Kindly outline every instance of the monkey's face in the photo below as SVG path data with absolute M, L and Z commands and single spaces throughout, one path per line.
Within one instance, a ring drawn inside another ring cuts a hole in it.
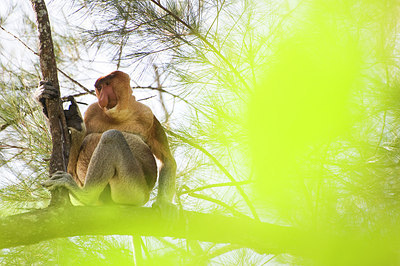
M 107 75 L 98 79 L 95 84 L 97 99 L 98 97 L 98 104 L 105 114 L 110 117 L 117 120 L 124 120 L 128 118 L 131 113 L 129 106 L 135 99 L 132 93 L 132 89 L 130 86 L 130 79 L 129 75 L 123 72 L 119 71 L 114 71 Z
M 114 91 L 113 87 L 108 80 L 105 81 L 97 85 L 96 90 L 96 95 L 98 99 L 98 103 L 101 108 L 105 111 L 109 110 L 115 107 L 118 103 L 118 99 L 116 94 Z

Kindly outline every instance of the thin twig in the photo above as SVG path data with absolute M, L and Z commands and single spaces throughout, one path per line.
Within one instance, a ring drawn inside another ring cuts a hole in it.
M 170 115 L 166 107 L 163 97 L 162 90 L 162 86 L 160 78 L 160 75 L 158 69 L 156 65 L 153 65 L 154 71 L 155 71 L 157 86 L 159 93 L 160 100 L 161 104 L 162 107 L 164 112 L 165 118 L 164 124 L 169 128 L 169 122 L 168 122 Z
M 68 79 L 81 88 L 87 93 L 85 94 L 90 94 L 95 95 L 95 91 L 94 90 L 90 90 L 88 89 L 80 83 L 71 77 L 61 70 L 62 69 L 57 68 L 58 71 L 62 74 Z
M 9 31 L 4 28 L 4 27 L 0 25 L 0 29 L 1 29 L 10 35 L 18 41 L 23 45 L 29 50 L 36 55 L 39 56 L 39 53 L 35 51 L 26 44 L 18 37 Z
M 245 218 L 249 218 L 249 217 L 236 210 L 235 208 L 222 201 L 205 195 L 194 193 L 189 193 L 188 195 L 195 198 L 201 199 L 214 203 L 223 207 L 228 210 L 233 214 L 238 217 Z
M 0 149 L 18 149 L 23 150 L 27 150 L 29 149 L 24 147 L 12 145 L 6 144 L 0 144 Z
M 214 162 L 214 163 L 228 178 L 230 180 L 234 183 L 238 183 L 235 179 L 223 165 L 209 152 L 204 148 L 190 140 L 169 130 L 166 130 L 168 134 L 169 134 L 177 138 L 202 152 Z M 235 185 L 239 193 L 245 201 L 249 208 L 253 216 L 256 220 L 260 220 L 256 211 L 255 208 L 251 202 L 249 198 L 240 185 Z
M 214 251 L 207 255 L 207 259 L 211 260 L 212 259 L 216 257 L 220 256 L 224 254 L 238 249 L 242 248 L 244 247 L 236 244 L 230 244 L 228 245 L 227 245 Z
M 122 34 L 121 34 L 122 36 L 122 40 L 119 47 L 118 57 L 117 64 L 117 71 L 120 67 L 120 66 L 122 58 L 123 50 L 124 46 L 126 43 L 126 41 L 124 37 L 126 37 Z M 127 21 L 128 23 L 128 19 L 126 16 L 124 23 L 124 25 L 122 31 L 126 32 Z
M 156 95 L 153 95 L 151 96 L 139 99 L 136 100 L 138 101 L 143 101 L 148 100 L 152 98 L 156 97 Z
M 251 184 L 253 182 L 249 180 L 246 181 L 232 182 L 219 183 L 217 184 L 212 184 L 200 187 L 193 189 L 188 188 L 190 189 L 183 191 L 181 191 L 176 195 L 180 196 L 184 194 L 201 191 L 207 189 L 219 187 L 220 187 L 239 186 Z
M 35 55 L 39 57 L 39 53 L 34 50 L 30 47 L 22 40 L 17 36 L 12 33 L 3 27 L 1 25 L 0 28 L 1 29 L 10 35 L 14 38 L 24 46 Z M 59 68 L 57 66 L 57 70 L 68 79 L 88 93 L 94 95 L 94 91 L 91 91 L 84 86 L 80 83 L 71 77 Z
M 188 28 L 191 33 L 197 37 L 202 41 L 217 55 L 227 64 L 230 69 L 246 88 L 248 90 L 250 90 L 249 86 L 242 76 L 239 72 L 225 56 L 212 44 L 203 36 L 197 31 L 171 11 L 165 7 L 159 2 L 155 0 L 151 0 L 151 2 L 152 2 L 170 15 L 178 22 L 185 26 L 187 28 Z

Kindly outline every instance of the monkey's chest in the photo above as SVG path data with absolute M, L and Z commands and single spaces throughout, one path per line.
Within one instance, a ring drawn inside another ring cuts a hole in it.
M 123 132 L 130 133 L 142 136 L 145 139 L 147 139 L 149 133 L 150 127 L 150 125 L 140 120 L 134 120 L 124 123 L 99 123 L 96 125 L 92 125 L 91 124 L 89 128 L 87 128 L 88 134 L 95 133 L 99 133 L 101 134 L 108 130 L 114 129 Z

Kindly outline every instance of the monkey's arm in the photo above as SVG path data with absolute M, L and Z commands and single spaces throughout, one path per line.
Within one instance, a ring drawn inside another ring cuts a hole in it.
M 77 177 L 76 171 L 76 167 L 81 146 L 84 139 L 86 135 L 86 127 L 84 123 L 80 112 L 76 102 L 74 98 L 71 95 L 68 99 L 71 103 L 68 110 L 64 111 L 67 122 L 68 127 L 71 135 L 71 145 L 68 165 L 67 172 L 71 174 L 74 178 L 76 182 L 82 185 L 80 181 Z
M 68 167 L 68 171 L 71 175 L 75 177 L 76 181 L 79 182 L 76 173 L 76 165 L 81 145 L 86 134 L 86 129 L 83 120 L 76 102 L 72 96 L 67 99 L 71 102 L 69 109 L 64 111 L 68 127 L 70 131 L 71 135 L 71 144 L 69 160 Z M 34 96 L 37 101 L 42 105 L 45 116 L 48 117 L 45 102 L 46 99 L 53 99 L 59 97 L 59 92 L 50 82 L 44 81 L 40 81 L 38 89 L 35 91 Z
M 162 127 L 159 121 L 154 117 L 154 119 L 151 137 L 149 140 L 149 144 L 150 148 L 155 156 L 162 162 L 162 165 L 159 174 L 158 185 L 158 193 L 155 205 L 163 205 L 172 203 L 172 200 L 175 193 L 175 186 L 176 164 L 175 160 L 170 150 L 168 141 L 165 132 Z

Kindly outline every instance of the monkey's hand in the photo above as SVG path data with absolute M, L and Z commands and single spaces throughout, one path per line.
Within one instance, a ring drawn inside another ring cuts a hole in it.
M 55 99 L 60 97 L 59 92 L 59 90 L 54 87 L 51 82 L 47 81 L 40 81 L 39 86 L 36 90 L 33 95 L 35 99 L 35 100 L 39 102 L 43 108 L 43 111 L 46 117 L 48 117 L 48 114 L 46 106 L 46 99 Z
M 73 96 L 69 96 L 67 101 L 70 101 L 70 105 L 68 109 L 69 110 L 64 110 L 65 118 L 66 116 L 67 125 L 72 134 L 80 132 L 80 133 L 85 132 L 86 132 L 86 129 L 80 111 L 76 102 Z
M 171 222 L 176 221 L 179 217 L 179 211 L 177 207 L 177 206 L 170 202 L 165 200 L 161 200 L 157 199 L 153 204 L 152 207 L 154 208 L 161 213 L 161 217 L 166 220 Z

